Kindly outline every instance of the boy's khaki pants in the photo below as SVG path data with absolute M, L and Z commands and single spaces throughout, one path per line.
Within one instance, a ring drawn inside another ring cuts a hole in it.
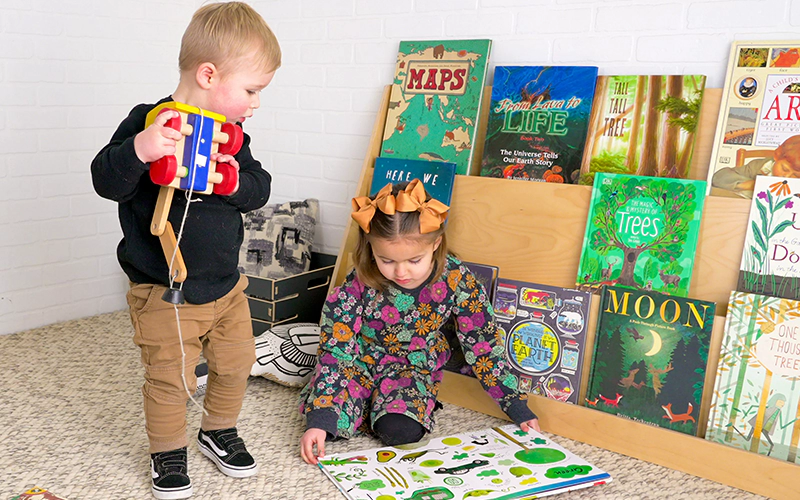
M 247 278 L 243 275 L 232 291 L 216 301 L 205 304 L 179 304 L 180 329 L 185 355 L 185 380 L 190 392 L 195 392 L 197 382 L 194 370 L 202 351 L 208 363 L 208 382 L 203 404 L 208 414 L 202 417 L 201 429 L 214 430 L 235 427 L 242 404 L 248 376 L 255 359 L 255 351 L 249 307 L 243 291 L 247 285 Z M 141 360 L 145 370 L 145 382 L 142 389 L 150 454 L 172 450 L 187 446 L 186 417 L 188 395 L 184 387 L 181 370 L 182 353 L 174 306 L 160 299 L 167 288 L 160 285 L 132 284 L 127 296 L 132 322 L 135 330 L 134 343 L 141 348 Z

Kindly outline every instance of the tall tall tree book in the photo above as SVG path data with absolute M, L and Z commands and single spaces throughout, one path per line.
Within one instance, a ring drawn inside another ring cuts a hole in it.
M 618 75 L 598 77 L 588 136 L 581 166 L 580 184 L 592 185 L 594 173 L 601 172 L 680 178 L 687 178 L 695 141 L 706 77 L 702 75 Z
M 591 293 L 558 287 L 506 279 L 501 277 L 497 281 L 494 304 L 497 323 L 505 338 L 505 353 L 511 367 L 520 377 L 520 390 L 578 405 L 583 362 L 586 350 L 586 330 L 588 322 Z
M 796 221 L 800 205 L 800 179 L 758 175 L 755 180 L 754 189 L 755 196 L 752 200 L 740 269 L 737 290 L 758 294 L 794 299 L 800 299 L 800 221 Z
M 577 182 L 592 107 L 598 68 L 591 66 L 497 66 L 495 69 L 481 172 L 482 176 L 563 183 Z
M 798 446 L 800 442 L 800 331 L 800 301 L 734 291 L 730 297 L 708 424 L 705 436 L 708 440 L 798 464 Z
M 503 426 L 451 435 L 396 447 L 386 446 L 364 450 L 330 454 L 319 459 L 319 467 L 348 500 L 456 500 L 476 498 L 491 500 L 531 499 L 609 483 L 612 479 L 609 474 L 557 444 L 548 437 L 535 431 L 524 432 L 516 425 L 508 424 Z
M 394 80 L 392 87 L 380 156 L 396 158 L 449 161 L 457 164 L 456 174 L 469 175 L 472 163 L 472 158 L 492 40 L 444 40 L 440 41 L 400 41 Z
M 800 134 L 800 114 L 797 109 L 800 104 L 800 40 L 771 41 L 760 40 L 756 41 L 734 41 L 731 45 L 727 70 L 708 173 L 708 186 L 711 193 L 717 195 L 751 198 L 753 194 L 753 181 L 756 175 L 767 175 L 800 177 L 800 154 L 795 146 L 788 151 L 778 150 L 779 156 L 790 160 L 788 164 L 778 162 L 775 154 L 780 145 Z
M 688 296 L 706 190 L 704 181 L 602 173 L 596 173 L 576 283 L 579 288 L 598 292 L 601 285 L 617 285 L 648 291 L 653 290 L 684 297 Z
M 586 405 L 608 413 L 693 435 L 697 433 L 715 309 L 715 303 L 696 299 L 677 297 L 651 291 L 647 292 L 619 287 L 609 286 L 604 288 L 601 298 L 592 364 L 586 398 Z
M 452 192 L 455 176 L 456 164 L 451 162 L 445 162 L 425 160 L 408 160 L 397 158 L 377 157 L 375 161 L 373 176 L 369 196 L 377 194 L 383 187 L 390 183 L 409 182 L 414 179 L 419 179 L 428 193 L 434 198 L 449 206 L 452 198 Z

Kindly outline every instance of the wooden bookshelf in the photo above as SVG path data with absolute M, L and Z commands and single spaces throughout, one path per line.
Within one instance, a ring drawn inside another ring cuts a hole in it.
M 499 266 L 501 277 L 567 287 L 574 286 L 589 207 L 591 187 L 519 181 L 458 175 L 455 181 L 448 226 L 448 243 L 461 259 Z M 549 432 L 755 493 L 779 499 L 797 498 L 800 481 L 800 466 L 726 446 L 676 432 L 632 421 L 599 411 L 532 395 L 529 406 L 539 415 L 542 429 Z M 716 302 L 717 307 L 706 388 L 712 387 L 730 291 L 735 289 L 750 205 L 747 199 L 708 196 L 705 203 L 690 293 L 692 297 Z M 502 418 L 506 418 L 475 379 L 446 371 L 440 394 L 441 401 Z M 706 89 L 696 144 L 690 170 L 690 178 L 706 180 L 722 89 Z M 355 196 L 368 195 L 374 161 L 380 151 L 389 96 L 387 85 L 377 116 Z M 352 266 L 352 251 L 356 242 L 357 226 L 351 222 L 346 231 L 336 264 L 332 286 L 339 284 Z M 480 161 L 488 105 L 484 105 L 479 130 L 472 172 Z M 595 300 L 589 320 L 588 346 L 593 338 L 599 300 Z M 701 417 L 708 414 L 711 391 L 706 391 Z M 580 397 L 585 393 L 586 381 L 584 376 Z M 492 92 L 486 87 L 484 104 Z

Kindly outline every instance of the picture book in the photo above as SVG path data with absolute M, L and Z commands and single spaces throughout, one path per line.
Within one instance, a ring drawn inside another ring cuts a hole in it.
M 800 464 L 797 453 L 800 442 L 800 303 L 795 300 L 734 291 L 730 297 L 708 424 L 705 436 L 708 440 L 794 463 Z
M 421 181 L 426 191 L 434 198 L 449 206 L 450 205 L 456 167 L 455 163 L 424 160 L 408 160 L 397 158 L 377 157 L 375 161 L 373 176 L 369 195 L 373 196 L 388 183 L 409 182 L 415 178 Z
M 677 297 L 651 291 L 632 290 L 627 288 L 608 286 L 602 289 L 594 351 L 585 402 L 589 407 L 637 421 L 693 435 L 697 434 L 716 303 L 696 299 Z
M 598 77 L 587 140 L 582 162 L 580 184 L 592 185 L 594 173 L 601 172 L 679 178 L 687 178 L 695 141 L 706 77 L 702 75 L 617 75 Z
M 598 292 L 601 285 L 616 285 L 649 291 L 658 291 L 684 297 L 688 296 L 706 190 L 704 181 L 602 173 L 596 173 L 594 182 L 577 278 L 577 287 Z
M 800 179 L 760 175 L 756 177 L 754 190 L 756 194 L 752 200 L 740 269 L 737 290 L 752 293 L 800 300 L 800 231 L 800 222 L 795 223 L 796 215 L 800 209 Z
M 495 68 L 481 171 L 482 176 L 562 183 L 577 183 L 594 95 L 598 68 L 591 66 L 498 66 Z
M 9 500 L 67 500 L 64 498 L 56 495 L 46 489 L 35 486 L 19 494 L 11 496 Z
M 591 293 L 558 287 L 506 279 L 501 277 L 497 281 L 494 304 L 496 320 L 505 340 L 505 354 L 510 366 L 520 377 L 520 391 L 527 392 L 574 404 L 578 402 L 584 355 L 586 349 L 586 331 L 589 315 Z
M 708 187 L 711 194 L 753 198 L 753 181 L 757 175 L 800 177 L 800 121 L 800 41 L 760 41 L 735 41 L 731 44 L 726 75 L 708 173 Z
M 495 284 L 499 271 L 499 267 L 490 265 L 471 262 L 463 262 L 475 276 L 478 281 L 482 284 L 489 297 L 489 301 L 493 303 L 495 288 Z
M 457 163 L 456 174 L 470 175 L 474 146 L 486 76 L 491 45 L 491 40 L 445 40 L 441 41 L 400 41 L 394 80 L 391 91 L 380 156 L 395 158 L 447 161 Z
M 523 432 L 517 425 L 510 424 L 469 433 L 462 433 L 412 444 L 393 447 L 386 446 L 360 451 L 333 454 L 319 460 L 320 468 L 346 498 L 354 500 L 440 500 L 478 498 L 489 500 L 535 498 L 608 483 L 613 479 L 609 474 L 535 431 Z

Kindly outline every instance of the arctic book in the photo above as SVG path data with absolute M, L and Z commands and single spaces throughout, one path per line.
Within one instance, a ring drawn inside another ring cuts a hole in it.
M 395 158 L 377 157 L 375 161 L 373 176 L 369 196 L 377 194 L 388 183 L 409 182 L 414 179 L 419 179 L 428 193 L 434 198 L 449 206 L 451 201 L 456 163 L 424 160 L 408 160 Z

